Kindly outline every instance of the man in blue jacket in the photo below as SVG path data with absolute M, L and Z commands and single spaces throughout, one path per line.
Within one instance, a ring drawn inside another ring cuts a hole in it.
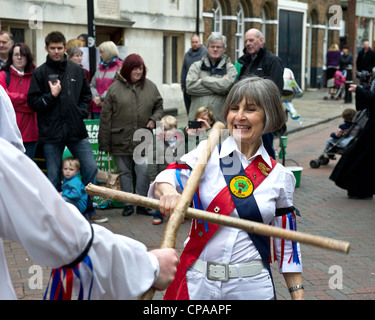
M 87 185 L 90 181 L 95 185 L 97 176 L 97 165 L 89 142 L 85 125 L 83 120 L 88 117 L 91 94 L 89 85 L 83 70 L 79 65 L 68 61 L 66 54 L 66 38 L 61 32 L 55 31 L 47 35 L 45 39 L 46 49 L 48 53 L 46 62 L 36 69 L 33 73 L 28 94 L 28 103 L 31 109 L 37 112 L 39 140 L 43 145 L 48 177 L 57 190 L 61 191 L 61 179 L 62 157 L 65 147 L 80 161 L 83 184 Z M 97 216 L 90 197 L 87 212 L 92 222 L 106 222 L 109 218 Z
M 191 48 L 186 53 L 184 58 L 183 65 L 181 73 L 181 88 L 184 95 L 184 101 L 187 113 L 187 115 L 189 114 L 191 99 L 190 95 L 187 94 L 186 89 L 186 77 L 188 73 L 190 66 L 195 62 L 201 60 L 202 57 L 207 54 L 207 50 L 205 46 L 201 44 L 201 41 L 199 35 L 195 34 L 191 37 Z

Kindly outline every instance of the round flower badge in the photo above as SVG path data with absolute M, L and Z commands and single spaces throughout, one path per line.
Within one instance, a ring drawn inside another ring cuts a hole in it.
M 235 176 L 230 182 L 230 189 L 233 194 L 237 197 L 241 198 L 245 198 L 251 195 L 254 189 L 254 188 L 253 184 L 251 180 L 245 176 Z

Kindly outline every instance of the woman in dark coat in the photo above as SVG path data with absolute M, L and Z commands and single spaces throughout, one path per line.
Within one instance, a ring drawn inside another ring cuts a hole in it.
M 369 118 L 362 132 L 357 140 L 344 153 L 331 174 L 330 179 L 335 181 L 336 185 L 348 191 L 348 197 L 358 199 L 371 199 L 375 193 L 375 167 L 373 163 L 375 158 L 375 93 L 364 89 L 356 85 L 351 85 L 349 91 L 356 93 L 356 106 L 357 110 L 362 110 L 367 108 Z
M 152 142 L 152 131 L 156 126 L 156 122 L 161 120 L 163 113 L 163 100 L 156 85 L 146 77 L 146 67 L 142 58 L 136 54 L 130 54 L 123 62 L 122 67 L 118 70 L 116 80 L 108 89 L 102 108 L 100 118 L 100 124 L 98 140 L 100 151 L 110 152 L 114 156 L 121 182 L 121 190 L 130 193 L 134 192 L 134 186 L 132 170 L 133 164 L 136 177 L 135 188 L 136 193 L 143 196 L 147 196 L 148 189 L 150 184 L 148 168 L 148 164 L 144 162 L 143 151 L 141 144 L 146 147 L 147 133 L 151 139 L 147 140 Z M 124 203 L 123 216 L 130 216 L 133 212 L 133 205 L 129 203 Z M 137 206 L 137 214 L 154 215 L 146 207 Z

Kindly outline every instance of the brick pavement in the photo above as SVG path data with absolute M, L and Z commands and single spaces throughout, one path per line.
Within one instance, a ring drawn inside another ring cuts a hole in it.
M 375 212 L 375 201 L 351 200 L 347 198 L 345 190 L 339 189 L 328 178 L 337 161 L 332 161 L 326 166 L 315 169 L 309 168 L 309 161 L 320 155 L 330 133 L 341 121 L 338 117 L 346 105 L 336 101 L 322 102 L 322 91 L 306 93 L 305 97 L 296 101 L 295 105 L 302 117 L 303 124 L 299 125 L 296 121 L 288 120 L 289 129 L 286 162 L 287 166 L 297 163 L 303 168 L 300 188 L 296 189 L 294 197 L 295 206 L 301 211 L 302 216 L 298 221 L 298 231 L 349 241 L 352 249 L 348 255 L 307 245 L 301 244 L 304 269 L 305 299 L 310 300 L 375 300 L 375 250 L 373 246 L 375 224 L 372 216 Z M 123 234 L 141 241 L 150 249 L 158 248 L 166 223 L 159 226 L 152 226 L 152 217 L 134 215 L 125 218 L 121 216 L 121 209 L 110 209 L 99 213 L 108 216 L 109 220 L 104 226 L 116 233 Z M 4 241 L 4 246 L 9 269 L 18 298 L 23 300 L 42 299 L 44 290 L 29 288 L 32 275 L 29 271 L 30 266 L 37 265 L 18 243 Z M 274 263 L 272 267 L 278 300 L 283 300 L 289 297 L 283 278 L 278 272 Z M 189 228 L 189 219 L 181 226 L 175 248 L 180 252 Z M 43 266 L 43 286 L 46 287 L 50 269 Z M 156 293 L 154 300 L 162 299 L 163 293 Z M 309 127 L 315 123 L 322 123 L 317 126 Z M 179 119 L 187 119 L 182 115 Z

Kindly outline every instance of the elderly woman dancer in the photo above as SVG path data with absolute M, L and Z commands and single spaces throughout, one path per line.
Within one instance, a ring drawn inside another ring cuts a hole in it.
M 230 136 L 214 149 L 201 178 L 195 199 L 195 207 L 212 212 L 251 220 L 289 229 L 295 229 L 296 225 L 295 209 L 293 205 L 293 196 L 295 181 L 294 175 L 268 156 L 261 139 L 262 134 L 275 131 L 283 125 L 285 120 L 277 86 L 270 80 L 254 77 L 243 79 L 234 85 L 224 104 L 223 117 L 226 121 Z M 270 267 L 270 238 L 253 234 L 237 229 L 193 220 L 175 279 L 166 292 L 165 299 L 225 299 L 229 300 L 272 299 L 276 298 Z M 172 164 L 164 171 L 159 174 L 149 190 L 149 196 L 160 199 L 160 211 L 167 215 L 171 214 L 188 179 L 189 175 L 204 147 L 206 141 L 202 141 L 197 148 L 181 158 L 181 162 Z M 293 299 L 303 299 L 302 269 L 299 243 L 274 238 L 274 253 L 279 263 L 279 270 L 283 275 Z

